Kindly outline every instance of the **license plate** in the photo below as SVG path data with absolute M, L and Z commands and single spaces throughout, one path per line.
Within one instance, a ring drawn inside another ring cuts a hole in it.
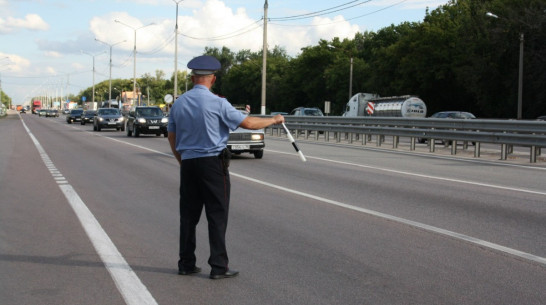
M 250 148 L 250 145 L 244 145 L 238 144 L 240 145 L 231 145 L 231 149 L 234 150 L 246 150 Z
M 158 129 L 161 127 L 157 126 L 149 126 L 149 129 Z
M 108 122 L 108 125 L 114 125 L 117 123 L 113 122 Z

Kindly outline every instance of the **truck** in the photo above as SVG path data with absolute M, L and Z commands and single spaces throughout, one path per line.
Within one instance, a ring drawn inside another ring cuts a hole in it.
M 37 114 L 37 111 L 41 109 L 42 105 L 41 101 L 37 100 L 34 100 L 32 103 L 32 112 L 33 114 Z
M 348 102 L 343 116 L 350 117 L 366 116 L 377 117 L 408 117 L 412 118 L 419 117 L 426 117 L 427 109 L 426 105 L 423 100 L 422 100 L 416 96 L 408 95 L 385 97 L 379 97 L 379 95 L 370 93 L 356 93 Z

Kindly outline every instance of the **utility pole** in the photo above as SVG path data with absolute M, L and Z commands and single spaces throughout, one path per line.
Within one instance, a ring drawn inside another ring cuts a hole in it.
M 173 97 L 175 100 L 177 96 L 178 82 L 177 73 L 178 75 L 177 62 L 177 53 L 178 45 L 177 41 L 178 31 L 178 4 L 184 0 L 178 0 L 180 1 L 173 0 L 176 4 L 176 12 L 175 33 L 175 48 L 174 69 L 174 93 Z
M 109 62 L 109 91 L 108 108 L 112 107 L 111 106 L 112 94 L 111 96 L 112 84 L 112 50 L 113 46 L 114 46 L 121 43 L 126 42 L 126 40 L 121 41 L 113 44 L 109 44 L 96 38 L 95 39 L 96 41 L 109 46 L 110 57 Z
M 266 75 L 267 67 L 266 69 L 267 57 L 267 23 L 268 17 L 267 19 L 268 7 L 268 2 L 269 1 L 265 0 L 264 9 L 264 18 L 263 41 L 263 48 L 262 71 L 262 79 L 261 102 L 261 115 L 265 115 L 266 109 Z

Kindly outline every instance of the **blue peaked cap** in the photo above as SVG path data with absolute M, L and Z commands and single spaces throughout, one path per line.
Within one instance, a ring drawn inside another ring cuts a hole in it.
M 202 75 L 206 75 L 213 74 L 217 71 L 221 69 L 221 63 L 213 56 L 204 55 L 200 56 L 194 58 L 188 62 L 187 68 L 192 69 L 192 74 Z

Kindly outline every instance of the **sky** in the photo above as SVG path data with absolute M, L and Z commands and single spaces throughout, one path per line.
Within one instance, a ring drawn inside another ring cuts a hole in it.
M 154 75 L 156 70 L 162 70 L 169 79 L 175 69 L 175 38 L 177 42 L 177 71 L 186 71 L 188 61 L 204 52 L 205 47 L 227 47 L 234 52 L 246 49 L 256 52 L 263 48 L 263 21 L 265 0 L 0 0 L 0 88 L 11 98 L 13 104 L 28 104 L 31 98 L 37 96 L 53 96 L 64 97 L 68 94 L 75 94 L 110 78 L 110 58 L 112 62 L 111 78 L 133 79 L 135 69 L 137 78 L 146 73 Z M 427 8 L 432 11 L 449 0 L 268 0 L 268 18 L 267 35 L 268 49 L 279 45 L 291 56 L 297 56 L 304 47 L 316 45 L 320 39 L 330 40 L 335 37 L 352 39 L 357 32 L 377 31 L 392 24 L 397 25 L 403 22 L 421 22 L 425 16 Z M 136 63 L 132 54 L 136 44 Z M 178 20 L 178 35 L 175 35 L 176 20 Z M 175 14 L 178 5 L 178 19 Z

